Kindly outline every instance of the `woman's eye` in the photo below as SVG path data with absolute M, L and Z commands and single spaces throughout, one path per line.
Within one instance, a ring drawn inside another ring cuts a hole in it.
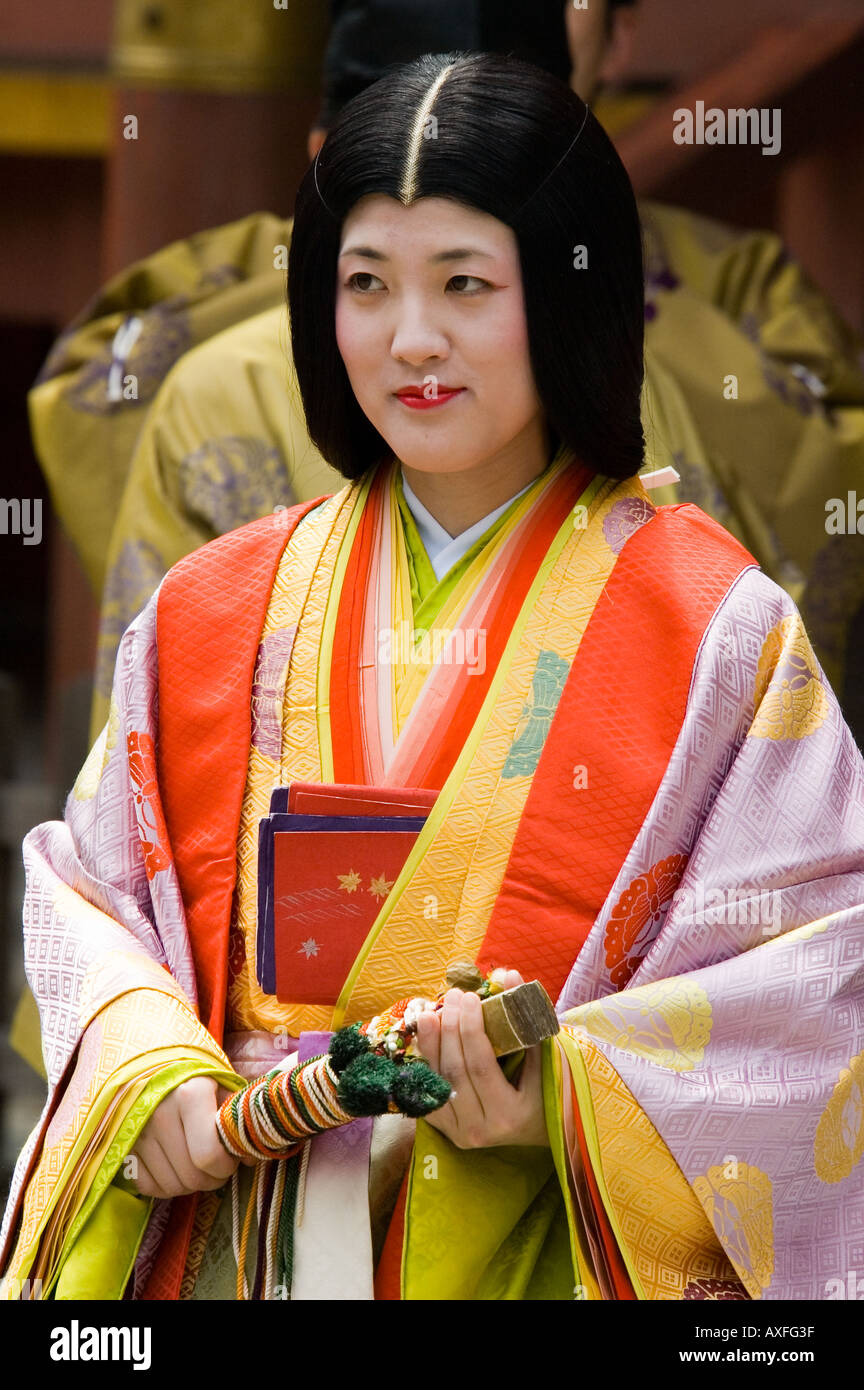
M 347 279 L 346 285 L 348 288 L 356 290 L 361 293 L 367 293 L 382 286 L 382 282 L 376 277 L 369 272 L 356 272 Z M 376 282 L 372 285 L 368 282 Z
M 464 294 L 472 294 L 477 293 L 488 286 L 488 282 L 480 278 L 462 274 L 454 276 L 450 278 L 448 285 L 454 287 L 457 293 Z

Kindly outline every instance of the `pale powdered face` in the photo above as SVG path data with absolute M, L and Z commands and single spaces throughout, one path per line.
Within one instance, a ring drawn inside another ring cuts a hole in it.
M 406 467 L 421 473 L 464 473 L 517 467 L 526 482 L 545 466 L 543 415 L 530 364 L 520 264 L 515 233 L 498 219 L 447 198 L 420 198 L 408 206 L 387 195 L 373 194 L 360 199 L 345 221 L 337 266 L 336 335 L 352 388 L 363 411 Z M 411 385 L 418 390 L 413 406 L 396 393 Z

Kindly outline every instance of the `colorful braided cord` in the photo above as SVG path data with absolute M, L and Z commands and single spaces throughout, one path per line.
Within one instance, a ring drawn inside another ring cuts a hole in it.
M 283 1158 L 295 1153 L 302 1141 L 355 1118 L 343 1109 L 337 1098 L 338 1078 L 331 1068 L 329 1055 L 322 1055 L 290 1070 L 274 1069 L 227 1100 L 222 1106 L 217 1117 L 217 1129 L 224 1147 L 232 1156 L 262 1159 Z

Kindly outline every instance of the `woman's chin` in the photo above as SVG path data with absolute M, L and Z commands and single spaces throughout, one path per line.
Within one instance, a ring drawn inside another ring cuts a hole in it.
M 481 459 L 473 453 L 469 456 L 457 454 L 443 443 L 433 448 L 419 451 L 408 448 L 401 451 L 395 449 L 396 456 L 405 468 L 421 473 L 432 474 L 453 474 L 469 471 L 480 463 Z
M 419 431 L 419 430 L 390 430 L 385 437 L 395 456 L 408 468 L 427 473 L 462 472 L 478 465 L 486 455 L 478 448 L 476 439 L 466 438 L 466 432 L 462 430 Z

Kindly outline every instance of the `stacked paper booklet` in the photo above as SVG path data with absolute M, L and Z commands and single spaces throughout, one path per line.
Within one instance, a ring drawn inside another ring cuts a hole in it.
M 295 783 L 272 792 L 269 814 L 259 826 L 257 977 L 263 990 L 286 1003 L 335 1004 L 357 955 L 411 851 L 438 793 L 424 789 Z

